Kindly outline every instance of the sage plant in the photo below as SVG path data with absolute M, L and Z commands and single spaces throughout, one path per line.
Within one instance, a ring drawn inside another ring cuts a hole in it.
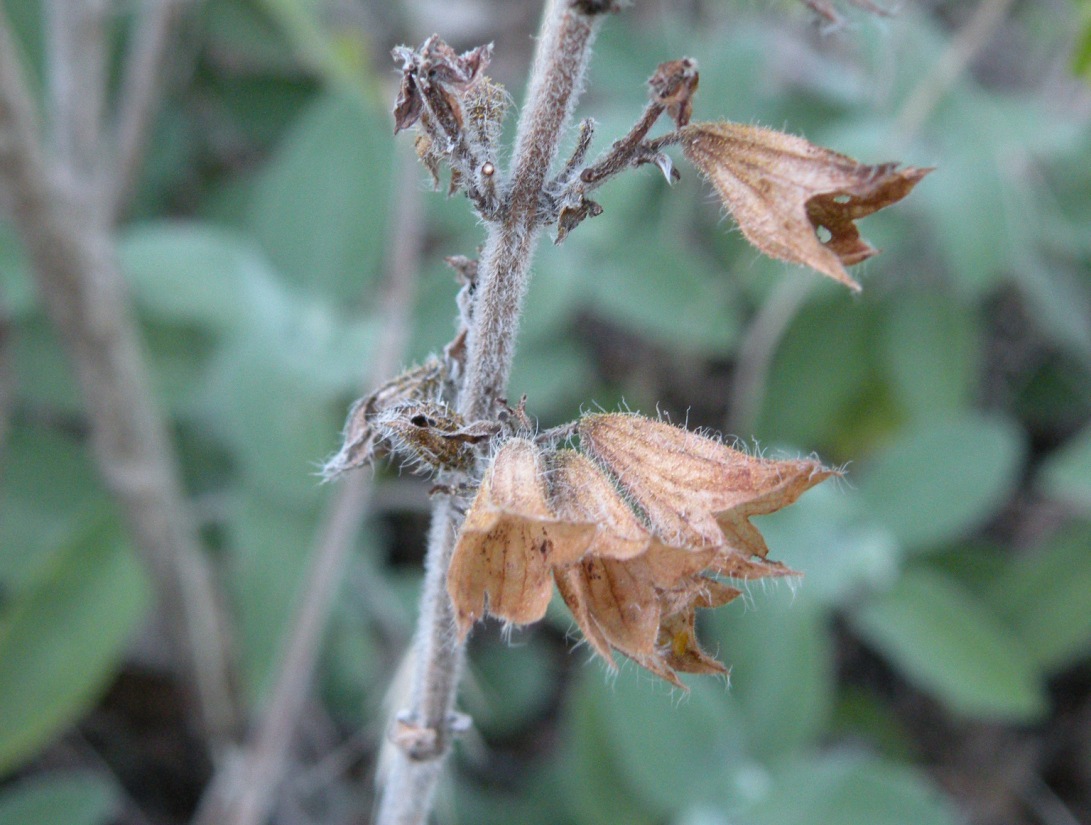
M 514 405 L 505 395 L 535 249 L 545 228 L 554 227 L 557 242 L 604 210 L 590 195 L 608 179 L 648 163 L 659 168 L 668 184 L 679 175 L 667 150 L 674 146 L 711 182 L 750 243 L 774 258 L 810 267 L 858 290 L 845 268 L 877 253 L 857 231 L 854 221 L 904 197 L 929 170 L 888 164 L 866 165 L 796 137 L 758 127 L 692 119 L 699 74 L 695 60 L 684 57 L 657 66 L 649 82 L 649 101 L 630 131 L 591 160 L 596 125 L 589 119 L 578 124 L 572 156 L 557 164 L 598 28 L 620 5 L 609 0 L 551 0 L 546 9 L 528 90 L 507 169 L 498 142 L 510 98 L 487 74 L 492 45 L 457 53 L 435 34 L 417 48 L 399 47 L 392 52 L 403 71 L 394 111 L 394 131 L 414 130 L 417 153 L 436 184 L 449 172 L 449 193 L 463 193 L 487 230 L 480 258 L 448 258 L 462 285 L 457 301 L 459 331 L 446 348 L 356 403 L 349 415 L 342 449 L 325 467 L 329 478 L 371 462 L 382 452 L 393 452 L 435 478 L 434 504 L 409 703 L 389 730 L 396 754 L 381 780 L 380 824 L 422 823 L 452 737 L 470 721 L 454 710 L 466 636 L 485 614 L 520 626 L 542 619 L 555 585 L 593 650 L 612 668 L 616 651 L 683 689 L 678 673 L 721 673 L 725 668 L 701 648 L 695 633 L 695 610 L 723 605 L 740 594 L 731 583 L 793 573 L 768 557 L 767 545 L 749 519 L 784 507 L 834 472 L 812 459 L 778 461 L 749 455 L 708 436 L 628 413 L 599 413 L 551 430 L 538 430 L 523 398 Z M 652 129 L 665 120 L 666 130 L 651 138 Z

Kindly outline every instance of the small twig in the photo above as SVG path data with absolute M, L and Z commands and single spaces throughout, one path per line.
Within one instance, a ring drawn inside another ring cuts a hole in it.
M 128 48 L 120 88 L 113 132 L 113 152 L 108 206 L 112 217 L 116 218 L 136 183 L 150 129 L 153 123 L 160 96 L 163 69 L 171 35 L 179 18 L 182 3 L 189 0 L 146 0 L 140 7 L 139 16 Z
M 644 156 L 640 151 L 643 140 L 665 110 L 665 106 L 654 101 L 648 104 L 640 118 L 627 135 L 615 142 L 603 158 L 583 171 L 580 176 L 586 191 L 601 185 L 609 178 L 632 165 Z
M 812 279 L 792 279 L 782 280 L 754 317 L 740 346 L 729 397 L 730 405 L 726 420 L 726 431 L 738 433 L 753 432 L 755 423 L 764 401 L 766 390 L 766 382 L 776 349 L 793 320 L 804 305 L 816 282 Z
M 1015 0 L 981 0 L 970 19 L 962 28 L 929 72 L 914 89 L 903 105 L 893 128 L 895 139 L 902 145 L 909 145 L 928 119 L 935 108 L 978 54 L 995 35 Z
M 367 472 L 350 473 L 339 486 L 320 526 L 288 636 L 283 640 L 270 697 L 259 718 L 249 746 L 245 749 L 242 764 L 223 772 L 213 784 L 194 823 L 212 825 L 258 825 L 274 808 L 295 733 L 307 699 L 331 603 L 336 595 L 345 561 L 369 504 L 373 486 L 373 475 Z M 409 157 L 401 157 L 395 189 L 397 193 L 392 224 L 401 228 L 392 234 L 387 256 L 386 292 L 377 311 L 384 323 L 377 350 L 362 384 L 376 387 L 395 373 L 406 349 L 416 288 L 422 232 L 420 194 L 416 185 L 416 166 Z
M 101 169 L 102 138 L 107 84 L 107 64 L 106 29 L 109 11 L 108 0 L 49 0 L 46 5 L 47 80 L 50 139 L 53 151 L 60 161 L 60 168 L 77 179 L 81 187 L 96 190 L 105 182 L 96 178 Z M 87 191 L 86 196 L 98 199 L 99 191 Z

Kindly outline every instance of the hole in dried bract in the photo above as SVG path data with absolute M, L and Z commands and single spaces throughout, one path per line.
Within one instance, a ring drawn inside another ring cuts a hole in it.
M 818 238 L 824 245 L 832 239 L 832 233 L 826 226 L 818 225 L 815 230 Z
M 840 204 L 848 204 L 851 200 L 851 196 L 844 194 L 838 195 L 833 198 L 834 202 Z

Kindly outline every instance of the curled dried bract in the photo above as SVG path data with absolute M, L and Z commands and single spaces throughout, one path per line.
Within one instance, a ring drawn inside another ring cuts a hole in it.
M 814 460 L 777 461 L 754 456 L 727 446 L 716 440 L 663 422 L 629 414 L 600 414 L 585 416 L 578 426 L 582 449 L 615 476 L 622 487 L 645 514 L 654 534 L 665 544 L 698 549 L 731 545 L 749 555 L 766 556 L 766 545 L 748 520 L 749 516 L 772 512 L 788 504 L 832 473 Z
M 811 267 L 858 291 L 859 285 L 844 269 L 879 252 L 861 239 L 855 221 L 904 198 L 931 169 L 910 167 L 899 170 L 897 162 L 868 166 L 844 155 L 814 145 L 799 137 L 758 127 L 725 122 L 689 124 L 680 131 L 683 152 L 713 184 L 748 241 L 771 257 Z M 817 234 L 820 227 L 830 234 L 824 242 Z
M 716 577 L 747 580 L 793 574 L 787 566 L 766 559 L 767 546 L 748 518 L 783 508 L 833 472 L 812 460 L 777 461 L 751 456 L 700 434 L 631 414 L 585 415 L 575 427 L 582 452 L 569 449 L 543 449 L 528 439 L 512 437 L 498 451 L 471 506 L 456 545 L 447 583 L 459 630 L 464 635 L 475 620 L 488 613 L 514 623 L 534 622 L 543 615 L 551 593 L 550 575 L 592 648 L 612 665 L 612 651 L 618 651 L 679 687 L 678 672 L 719 673 L 725 668 L 700 648 L 693 628 L 696 608 L 724 605 L 740 592 Z
M 328 460 L 322 470 L 323 477 L 329 480 L 349 470 L 368 465 L 375 459 L 383 434 L 375 425 L 378 416 L 389 409 L 412 403 L 439 402 L 448 373 L 439 358 L 432 357 L 420 366 L 410 369 L 386 383 L 369 395 L 357 400 L 349 411 L 342 435 L 342 446 L 338 453 Z

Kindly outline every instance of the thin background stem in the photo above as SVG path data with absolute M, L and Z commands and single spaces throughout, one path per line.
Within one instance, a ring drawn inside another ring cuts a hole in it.
M 195 820 L 195 825 L 258 825 L 274 809 L 297 727 L 304 711 L 331 605 L 337 594 L 347 556 L 370 503 L 374 476 L 363 471 L 349 474 L 339 485 L 319 527 L 301 592 L 279 654 L 272 690 L 238 765 L 229 766 L 216 777 Z M 385 282 L 387 287 L 377 313 L 384 320 L 379 340 L 362 385 L 374 387 L 393 376 L 403 360 L 412 323 L 423 221 L 416 159 L 406 152 L 400 153 L 392 225 L 400 229 L 390 235 Z
M 112 217 L 102 196 L 110 168 L 104 154 L 102 113 L 105 90 L 105 0 L 55 0 L 49 8 L 49 51 L 52 58 L 48 86 L 50 140 L 45 140 L 6 14 L 0 6 L 0 181 L 9 191 L 14 221 L 25 245 L 43 305 L 62 342 L 82 390 L 97 467 L 119 505 L 132 542 L 155 581 L 164 626 L 190 683 L 195 686 L 198 717 L 214 753 L 236 731 L 237 715 L 231 681 L 230 631 L 208 560 L 204 556 L 185 499 L 166 421 L 155 402 L 150 378 L 114 247 Z
M 182 6 L 192 0 L 145 0 L 141 4 L 129 46 L 120 88 L 113 138 L 112 172 L 108 196 L 110 213 L 115 218 L 129 196 L 137 180 L 148 139 L 161 96 L 164 65 L 171 36 L 175 33 Z
M 963 26 L 931 70 L 910 94 L 899 113 L 891 131 L 901 146 L 910 145 L 934 110 L 968 66 L 993 37 L 1003 23 L 1015 0 L 981 0 L 967 23 Z

